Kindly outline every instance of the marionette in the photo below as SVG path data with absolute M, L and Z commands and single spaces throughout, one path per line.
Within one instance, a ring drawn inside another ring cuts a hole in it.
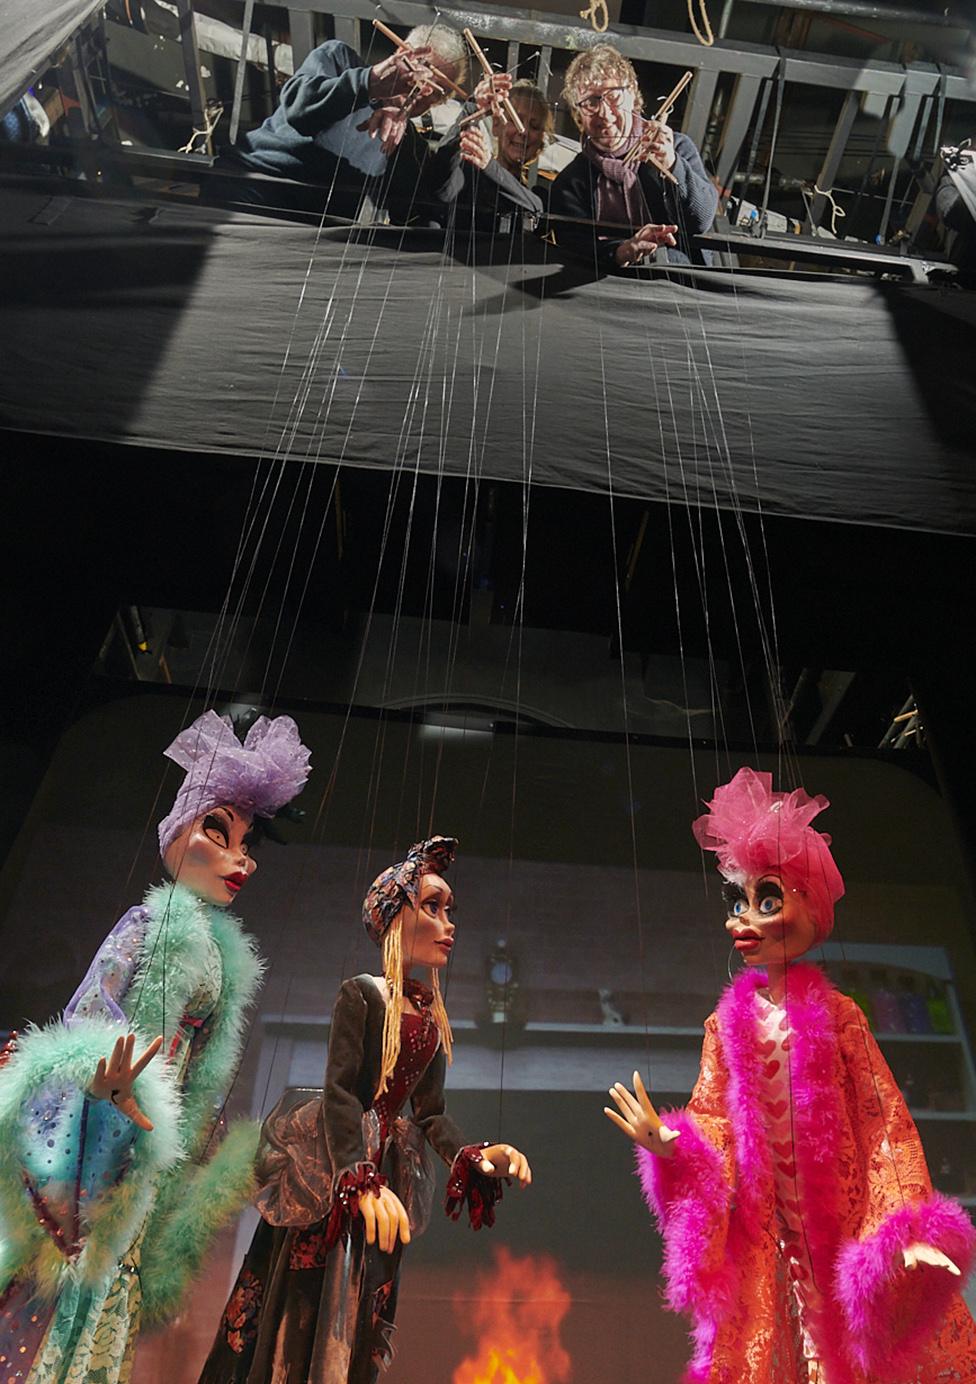
M 241 744 L 228 720 L 209 710 L 179 735 L 164 753 L 187 772 L 171 812 L 159 826 L 160 852 L 169 880 L 155 887 L 113 927 L 60 1019 L 17 1036 L 5 1052 L 0 1082 L 0 1378 L 39 1384 L 123 1384 L 130 1378 L 138 1329 L 172 1316 L 213 1235 L 251 1196 L 258 1127 L 250 1122 L 233 1124 L 222 1141 L 215 1140 L 218 1117 L 241 1052 L 247 1011 L 262 972 L 253 941 L 227 910 L 257 868 L 252 849 L 256 817 L 270 818 L 300 791 L 309 773 L 309 756 L 290 717 L 258 718 Z
M 435 837 L 411 847 L 405 859 L 377 877 L 363 901 L 363 920 L 369 936 L 382 950 L 383 976 L 359 975 L 343 983 L 333 1012 L 323 1095 L 291 1106 L 286 1096 L 265 1123 L 265 1142 L 259 1158 L 257 1204 L 262 1218 L 224 1313 L 201 1383 L 267 1384 L 287 1378 L 291 1384 L 371 1384 L 390 1361 L 402 1248 L 428 1223 L 433 1193 L 432 1150 L 449 1165 L 446 1211 L 455 1220 L 466 1203 L 471 1227 L 492 1226 L 504 1180 L 515 1178 L 523 1188 L 532 1178 L 526 1158 L 509 1144 L 467 1145 L 445 1110 L 444 1079 L 453 1041 L 438 978 L 454 946 L 453 894 L 444 877 L 458 845 L 453 838 Z M 426 982 L 411 976 L 415 968 L 427 974 Z
M 829 804 L 824 797 L 772 791 L 772 775 L 742 768 L 716 795 L 692 828 L 702 848 L 716 852 L 733 948 L 745 964 L 706 1023 L 700 1073 L 688 1105 L 659 1119 L 636 1072 L 633 1093 L 618 1082 L 610 1092 L 617 1109 L 604 1111 L 636 1144 L 638 1171 L 647 1201 L 663 1234 L 667 1305 L 692 1316 L 694 1353 L 684 1379 L 690 1384 L 952 1384 L 976 1379 L 976 1329 L 958 1291 L 972 1263 L 976 1235 L 964 1209 L 932 1189 L 919 1135 L 860 1008 L 801 957 L 828 936 L 844 886 L 826 837 L 809 824 Z

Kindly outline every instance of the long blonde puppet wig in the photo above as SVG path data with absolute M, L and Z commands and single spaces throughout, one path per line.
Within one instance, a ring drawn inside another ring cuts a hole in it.
M 382 942 L 382 963 L 387 992 L 387 1005 L 384 1020 L 381 1067 L 375 1097 L 386 1091 L 399 1057 L 403 1000 L 404 961 L 402 940 L 403 928 L 401 911 L 390 926 Z M 431 968 L 430 984 L 433 994 L 431 1014 L 438 1031 L 448 1065 L 452 1062 L 453 1035 L 439 983 L 438 969 Z M 419 902 L 406 907 L 419 908 Z

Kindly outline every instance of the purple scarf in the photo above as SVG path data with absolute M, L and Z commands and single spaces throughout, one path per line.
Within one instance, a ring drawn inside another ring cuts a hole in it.
M 647 215 L 645 199 L 638 178 L 639 160 L 624 164 L 623 158 L 638 142 L 643 132 L 645 121 L 635 112 L 631 133 L 626 142 L 611 154 L 588 138 L 583 141 L 583 152 L 597 170 L 595 213 L 596 221 L 610 225 L 638 228 L 645 223 Z

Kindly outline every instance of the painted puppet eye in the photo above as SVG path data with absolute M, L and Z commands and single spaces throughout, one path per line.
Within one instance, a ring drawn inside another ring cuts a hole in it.
M 777 896 L 768 895 L 760 901 L 758 909 L 759 913 L 766 916 L 772 915 L 780 909 L 782 901 Z
M 748 902 L 744 899 L 736 899 L 732 904 L 730 910 L 730 916 L 735 917 L 743 916 L 748 910 Z
M 207 837 L 216 844 L 226 848 L 229 842 L 229 834 L 225 825 L 221 819 L 213 815 L 208 814 L 205 818 L 203 824 L 203 830 Z

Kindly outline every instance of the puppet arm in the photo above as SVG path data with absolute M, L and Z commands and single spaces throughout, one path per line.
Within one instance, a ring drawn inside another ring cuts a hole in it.
M 161 1062 L 150 1062 L 135 1086 L 139 1107 L 152 1129 L 141 1128 L 107 1099 L 99 1099 L 98 1069 L 130 1029 L 122 1006 L 138 964 L 150 917 L 145 905 L 130 909 L 106 938 L 60 1021 L 26 1029 L 11 1045 L 0 1079 L 0 1221 L 5 1229 L 0 1249 L 0 1289 L 14 1275 L 28 1269 L 41 1283 L 54 1282 L 67 1259 L 82 1282 L 95 1282 L 130 1244 L 147 1213 L 156 1176 L 182 1158 L 178 1094 Z M 153 1035 L 141 1034 L 140 1050 Z
M 99 1060 L 110 1052 L 121 1028 L 103 1015 L 26 1030 L 0 1074 L 0 1218 L 4 1231 L 0 1252 L 0 1289 L 15 1275 L 28 1269 L 41 1285 L 53 1287 L 66 1260 L 81 1283 L 96 1283 L 132 1242 L 151 1206 L 156 1176 L 183 1157 L 179 1120 L 179 1096 L 163 1064 L 151 1061 L 135 1085 L 139 1103 L 154 1128 L 142 1130 L 107 1100 L 93 1099 L 88 1090 Z
M 671 1310 L 692 1312 L 701 1331 L 704 1322 L 718 1322 L 731 1308 L 735 1276 L 727 1251 L 729 1219 L 735 1180 L 734 1148 L 726 1103 L 727 1075 L 721 1053 L 715 1015 L 706 1020 L 700 1074 L 686 1109 L 667 1111 L 664 1128 L 678 1136 L 667 1143 L 667 1157 L 639 1145 L 636 1152 L 637 1168 L 645 1199 L 656 1219 L 664 1241 L 663 1271 L 666 1284 L 666 1300 Z
M 382 1251 L 391 1253 L 398 1235 L 404 1244 L 410 1240 L 408 1213 L 373 1161 L 366 1160 L 363 1133 L 363 1106 L 357 1094 L 363 1068 L 367 1004 L 357 981 L 348 979 L 341 987 L 332 1018 L 322 1109 L 325 1142 L 333 1170 L 332 1201 L 326 1232 L 327 1248 L 348 1234 L 355 1216 L 362 1216 L 367 1243 L 378 1243 Z
M 83 980 L 64 1010 L 64 1023 L 69 1026 L 81 1019 L 102 1015 L 124 1025 L 126 1017 L 122 1006 L 138 964 L 150 922 L 150 911 L 145 905 L 138 905 L 128 910 L 108 935 L 96 954 Z
M 488 1144 L 464 1145 L 462 1133 L 445 1110 L 444 1085 L 446 1061 L 443 1051 L 439 1049 L 415 1088 L 411 1098 L 414 1119 L 433 1149 L 450 1167 L 448 1179 L 445 1211 L 451 1219 L 457 1220 L 466 1205 L 470 1226 L 475 1230 L 494 1225 L 496 1206 L 503 1194 L 503 1179 L 515 1176 L 524 1187 L 532 1180 L 527 1159 L 510 1145 Z
M 976 1234 L 967 1214 L 956 1202 L 932 1190 L 918 1131 L 861 1011 L 853 1002 L 840 997 L 839 1036 L 854 1130 L 865 1171 L 867 1187 L 866 1208 L 859 1235 L 842 1246 L 836 1264 L 836 1292 L 844 1311 L 852 1356 L 865 1371 L 891 1375 L 911 1367 L 924 1343 L 936 1330 L 973 1261 Z

